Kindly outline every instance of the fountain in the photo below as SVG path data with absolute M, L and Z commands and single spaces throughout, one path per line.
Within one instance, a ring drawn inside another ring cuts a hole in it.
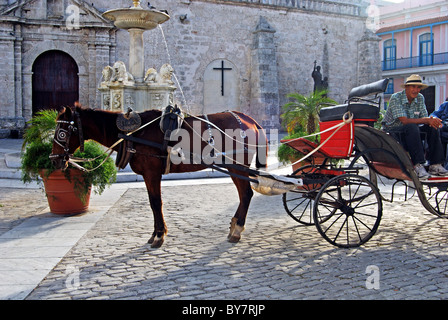
M 176 89 L 172 80 L 173 68 L 168 64 L 164 64 L 159 71 L 151 68 L 145 72 L 144 54 L 143 33 L 147 30 L 153 29 L 170 19 L 170 16 L 165 12 L 157 10 L 153 8 L 147 9 L 143 9 L 140 5 L 140 1 L 133 1 L 133 7 L 106 11 L 103 15 L 106 19 L 113 21 L 116 28 L 127 30 L 130 35 L 129 58 L 129 72 L 127 71 L 125 63 L 121 61 L 115 62 L 113 66 L 107 66 L 103 69 L 102 76 L 102 80 L 99 90 L 101 93 L 101 104 L 103 109 L 117 111 L 126 111 L 129 107 L 136 111 L 143 111 L 147 109 L 161 109 L 173 103 L 173 94 Z

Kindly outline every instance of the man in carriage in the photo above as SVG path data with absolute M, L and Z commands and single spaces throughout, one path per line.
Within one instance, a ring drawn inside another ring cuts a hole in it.
M 384 129 L 397 139 L 409 153 L 413 163 L 416 174 L 421 180 L 428 179 L 431 175 L 442 176 L 448 175 L 448 171 L 442 165 L 445 161 L 444 153 L 440 135 L 440 128 L 442 128 L 442 122 L 438 117 L 428 116 L 424 98 L 420 91 L 429 86 L 422 82 L 422 78 L 418 75 L 412 75 L 406 79 L 403 90 L 392 95 L 383 121 Z M 427 158 L 425 156 L 425 151 L 420 134 L 425 132 L 428 148 Z M 424 166 L 427 159 L 429 161 L 429 171 Z

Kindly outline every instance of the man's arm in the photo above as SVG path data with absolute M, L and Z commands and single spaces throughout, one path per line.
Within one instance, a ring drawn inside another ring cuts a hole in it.
M 439 118 L 430 116 L 430 117 L 415 118 L 399 117 L 398 118 L 403 125 L 414 123 L 412 124 L 424 124 L 432 127 L 436 129 L 441 128 L 442 126 L 442 122 Z
M 443 120 L 447 120 L 446 117 L 446 110 L 448 107 L 448 102 L 445 102 L 441 104 L 438 110 L 434 111 L 431 115 L 439 118 Z

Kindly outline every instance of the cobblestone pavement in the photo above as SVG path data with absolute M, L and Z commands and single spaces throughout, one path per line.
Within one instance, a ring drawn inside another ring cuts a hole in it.
M 437 218 L 424 210 L 417 198 L 404 202 L 384 203 L 383 218 L 377 234 L 364 246 L 354 249 L 341 249 L 334 247 L 321 238 L 314 226 L 306 227 L 298 224 L 285 214 L 280 196 L 269 197 L 256 194 L 252 202 L 242 240 L 237 244 L 228 243 L 226 239 L 229 223 L 237 206 L 237 192 L 233 184 L 172 186 L 163 188 L 165 215 L 169 233 L 162 248 L 152 250 L 146 242 L 152 233 L 153 220 L 145 188 L 128 189 L 122 197 L 72 249 L 26 299 L 270 299 L 274 300 L 293 299 L 448 299 L 448 259 L 447 250 L 448 220 Z
M 40 189 L 29 189 L 7 188 L 0 188 L 0 236 L 4 233 L 18 225 L 28 218 L 36 215 L 46 208 L 47 208 L 48 204 L 44 191 Z

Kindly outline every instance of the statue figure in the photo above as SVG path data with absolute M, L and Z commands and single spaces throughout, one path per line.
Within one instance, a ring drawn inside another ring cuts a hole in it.
M 157 80 L 157 70 L 153 68 L 149 68 L 146 72 L 144 79 L 145 82 L 151 83 L 155 83 Z
M 171 80 L 174 70 L 170 64 L 164 64 L 160 69 L 159 73 L 153 68 L 148 69 L 145 75 L 144 80 L 145 82 L 150 83 L 163 84 L 167 84 L 171 85 L 175 83 Z
M 106 66 L 102 71 L 102 78 L 101 87 L 107 87 L 109 83 L 111 80 L 113 73 L 113 68 L 109 66 Z
M 319 66 L 317 66 L 317 61 L 314 61 L 314 68 L 312 73 L 312 77 L 314 81 L 314 86 L 313 91 L 320 90 L 322 89 L 322 75 L 320 71 L 321 67 Z
M 130 73 L 126 71 L 126 67 L 123 61 L 118 61 L 112 66 L 114 67 L 106 66 L 102 71 L 102 77 L 103 81 L 101 83 L 102 86 L 106 86 L 111 82 L 120 82 L 125 83 L 134 81 L 134 77 Z
M 124 82 L 133 81 L 134 79 L 132 75 L 128 72 L 127 72 L 125 64 L 121 61 L 116 61 L 118 62 L 115 62 L 112 68 L 113 68 L 113 76 L 112 76 L 110 81 L 115 82 L 113 81 Z
M 109 82 L 112 77 L 113 71 L 112 67 L 108 66 L 106 66 L 103 70 L 102 72 L 103 82 Z

